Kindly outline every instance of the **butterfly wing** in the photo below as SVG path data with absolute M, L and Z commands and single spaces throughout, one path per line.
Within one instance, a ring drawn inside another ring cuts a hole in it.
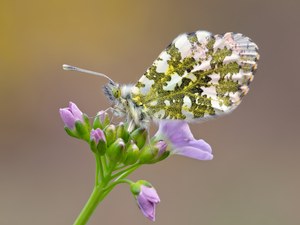
M 240 103 L 243 96 L 247 94 L 249 84 L 253 79 L 253 75 L 257 67 L 258 53 L 258 46 L 247 37 L 239 33 L 227 33 L 223 35 L 214 35 L 205 31 L 198 31 L 193 33 L 179 35 L 159 56 L 140 79 L 136 85 L 132 88 L 132 97 L 134 102 L 139 106 L 143 106 L 146 113 L 153 119 L 182 119 L 190 121 L 206 119 L 228 113 L 237 107 Z

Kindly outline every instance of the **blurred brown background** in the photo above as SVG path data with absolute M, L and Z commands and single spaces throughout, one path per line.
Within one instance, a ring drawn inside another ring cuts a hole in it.
M 54 225 L 72 224 L 92 191 L 94 175 L 94 161 L 87 145 L 66 135 L 57 109 L 67 106 L 69 100 L 73 101 L 84 111 L 92 116 L 109 105 L 101 89 L 106 80 L 92 76 L 62 71 L 61 64 L 66 63 L 105 73 L 121 83 L 135 83 L 158 55 L 178 34 L 203 29 L 217 34 L 229 31 L 240 32 L 251 37 L 260 47 L 261 60 L 250 92 L 239 108 L 230 115 L 207 123 L 191 125 L 196 138 L 204 139 L 212 145 L 215 157 L 213 161 L 201 162 L 181 157 L 172 157 L 158 164 L 143 167 L 131 176 L 132 180 L 147 179 L 156 187 L 162 200 L 157 210 L 157 224 L 188 225 L 298 225 L 300 220 L 300 189 L 299 172 L 300 168 L 299 103 L 299 21 L 300 0 L 274 1 L 209 0 L 163 1 L 58 1 L 9 1 L 1 0 L 0 5 L 0 100 L 1 106 L 0 125 L 0 224 L 7 225 Z M 120 184 L 98 208 L 89 224 L 151 224 L 141 214 L 127 186 Z

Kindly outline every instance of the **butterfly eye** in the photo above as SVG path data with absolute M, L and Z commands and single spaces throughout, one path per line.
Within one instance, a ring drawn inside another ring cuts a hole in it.
M 115 98 L 119 98 L 120 96 L 120 89 L 116 88 L 117 89 L 113 89 L 113 95 Z

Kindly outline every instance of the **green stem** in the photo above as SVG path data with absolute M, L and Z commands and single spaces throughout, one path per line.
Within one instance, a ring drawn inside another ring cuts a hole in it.
M 112 179 L 113 179 L 127 172 L 127 171 L 131 171 L 130 173 L 132 172 L 140 166 L 140 165 L 141 164 L 137 163 L 135 164 L 134 164 L 123 170 L 116 173 L 112 175 Z
M 125 172 L 114 180 L 114 182 L 116 182 L 120 180 L 121 179 L 122 179 L 126 177 L 133 172 L 139 167 L 141 166 L 139 165 L 135 166 L 137 167 L 132 168 Z
M 101 163 L 103 170 L 104 176 L 106 176 L 107 166 L 107 164 L 105 156 L 106 155 L 102 156 L 101 156 L 100 160 L 101 158 Z
M 103 163 L 101 162 L 101 158 L 98 154 L 94 154 L 96 163 L 95 180 L 95 185 L 93 191 L 84 207 L 78 216 L 74 223 L 74 225 L 82 225 L 86 224 L 89 219 L 94 211 L 98 205 L 105 197 L 109 192 L 102 190 L 106 187 L 107 183 L 106 180 L 104 176 L 104 172 Z M 113 189 L 109 190 L 110 191 Z
M 96 165 L 95 186 L 92 193 L 89 198 L 87 202 L 75 221 L 73 225 L 85 225 L 98 205 L 113 189 L 117 184 L 124 183 L 131 183 L 131 181 L 124 178 L 126 177 L 140 166 L 139 164 L 135 164 L 126 169 L 115 174 L 111 175 L 117 165 L 113 163 L 108 166 L 106 161 L 104 157 L 99 156 L 99 155 L 95 153 Z
M 103 169 L 102 164 L 100 160 L 100 156 L 99 156 L 96 154 L 94 154 L 96 162 L 96 166 L 95 179 L 95 185 L 98 185 L 100 181 L 103 177 L 104 176 L 103 173 Z
M 117 184 L 126 183 L 130 185 L 133 183 L 131 180 L 127 179 L 121 179 L 112 183 L 104 189 L 102 190 L 105 192 L 113 189 Z
M 75 221 L 73 225 L 82 225 L 86 224 L 94 211 L 98 205 L 104 198 L 109 192 L 104 192 L 102 186 L 97 186 L 99 187 L 95 187 L 89 199 L 79 215 Z M 113 189 L 109 190 L 110 191 Z

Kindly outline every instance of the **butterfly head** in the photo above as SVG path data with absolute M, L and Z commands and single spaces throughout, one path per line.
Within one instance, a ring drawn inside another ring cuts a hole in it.
M 120 85 L 116 83 L 112 82 L 109 82 L 109 83 L 105 85 L 103 89 L 105 94 L 109 100 L 115 103 L 121 96 L 121 94 Z

